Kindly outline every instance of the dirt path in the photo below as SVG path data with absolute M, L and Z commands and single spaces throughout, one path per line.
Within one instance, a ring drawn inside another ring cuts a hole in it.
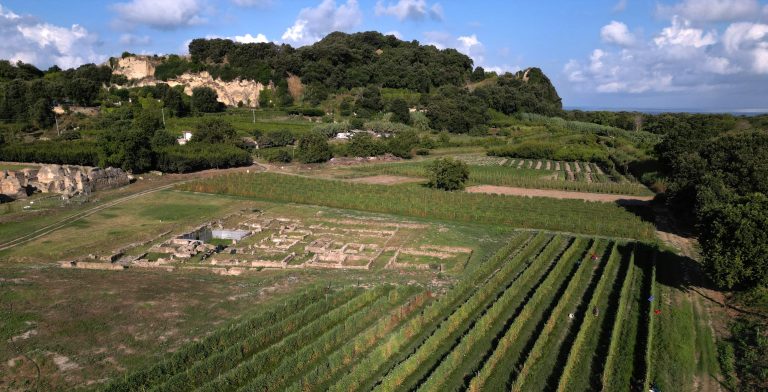
M 484 185 L 467 187 L 466 191 L 472 193 L 485 193 L 533 197 L 544 197 L 562 199 L 574 199 L 601 202 L 615 202 L 620 201 L 626 204 L 639 204 L 649 202 L 654 197 L 622 195 L 606 194 L 552 190 L 500 186 Z
M 426 181 L 422 178 L 408 177 L 401 176 L 385 175 L 376 175 L 373 176 L 357 178 L 349 180 L 349 182 L 369 184 L 386 185 L 393 185 L 406 183 L 410 183 L 421 182 Z
M 704 272 L 699 268 L 689 266 L 684 269 L 682 278 L 683 284 L 689 289 L 672 291 L 678 300 L 686 300 L 690 302 L 699 322 L 704 324 L 716 341 L 728 335 L 728 314 L 723 293 L 706 287 Z M 658 238 L 667 245 L 676 249 L 684 256 L 697 262 L 701 260 L 701 256 L 698 251 L 698 244 L 696 239 L 693 235 L 680 229 L 666 207 L 654 206 L 654 212 Z M 715 376 L 708 373 L 694 375 L 693 390 L 706 392 L 713 391 L 722 391 L 721 383 Z M 697 350 L 696 355 L 698 361 L 708 362 L 703 356 L 703 352 Z

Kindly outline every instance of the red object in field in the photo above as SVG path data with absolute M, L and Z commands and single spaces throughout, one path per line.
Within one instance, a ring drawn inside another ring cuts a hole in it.
M 653 312 L 657 315 L 661 314 L 661 310 L 657 309 Z
M 597 254 L 592 253 L 594 254 L 591 255 L 591 259 L 594 260 L 598 260 L 598 258 Z

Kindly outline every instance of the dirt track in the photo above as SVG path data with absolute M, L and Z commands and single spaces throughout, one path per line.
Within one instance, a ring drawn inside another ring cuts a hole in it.
M 484 185 L 467 187 L 466 191 L 472 193 L 485 193 L 533 197 L 544 197 L 562 199 L 574 199 L 609 203 L 612 202 L 623 202 L 626 204 L 634 204 L 643 203 L 651 201 L 654 197 L 623 195 L 606 194 L 553 190 L 521 188 L 515 187 Z
M 425 180 L 420 178 L 386 175 L 377 175 L 375 176 L 363 177 L 350 180 L 350 182 L 370 184 L 389 185 L 393 185 L 405 183 L 422 182 Z

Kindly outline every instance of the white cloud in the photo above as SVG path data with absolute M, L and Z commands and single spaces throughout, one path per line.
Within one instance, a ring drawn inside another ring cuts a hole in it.
M 683 0 L 682 2 L 672 5 L 665 5 L 661 4 L 657 6 L 657 13 L 662 16 L 670 16 L 679 15 L 691 21 L 713 22 L 724 21 L 732 21 L 747 18 L 752 18 L 760 12 L 760 5 L 757 0 Z
M 457 39 L 458 45 L 456 49 L 461 52 L 472 58 L 475 65 L 481 65 L 485 64 L 485 48 L 483 44 L 477 38 L 476 34 L 473 34 L 469 36 L 459 36 Z
M 248 33 L 242 36 L 235 36 L 234 39 L 235 42 L 244 43 L 265 43 L 270 42 L 265 35 L 260 33 L 255 36 L 255 37 Z
M 120 35 L 120 42 L 122 45 L 135 46 L 143 46 L 147 45 L 151 43 L 151 38 L 148 36 L 139 36 L 132 34 L 126 34 L 128 33 Z
M 626 24 L 617 21 L 613 21 L 607 25 L 606 25 L 601 28 L 601 37 L 604 42 L 625 46 L 632 46 L 635 42 L 635 37 L 629 30 Z
M 338 31 L 348 31 L 362 23 L 363 15 L 359 8 L 357 0 L 347 0 L 345 4 L 341 4 L 337 8 L 335 0 L 323 0 L 317 7 L 311 8 L 305 8 L 301 10 L 294 24 L 285 31 L 281 38 L 285 41 L 291 42 L 297 44 L 310 44 L 319 40 L 325 35 L 331 32 Z
M 118 3 L 112 6 L 114 11 L 118 13 L 118 22 L 123 25 L 131 27 L 138 25 L 146 25 L 157 29 L 166 30 L 176 29 L 180 27 L 201 24 L 207 20 L 200 14 L 203 12 L 203 5 L 197 0 L 165 0 L 161 1 L 151 0 L 133 0 L 126 3 Z
M 768 24 L 752 23 L 746 22 L 732 23 L 726 30 L 723 36 L 723 41 L 726 52 L 733 57 L 741 58 L 749 62 L 753 71 L 759 74 L 768 74 Z
M 104 61 L 107 57 L 96 52 L 99 42 L 97 36 L 89 32 L 82 26 L 75 24 L 68 28 L 43 22 L 32 16 L 20 16 L 11 11 L 0 6 L 0 34 L 3 38 L 0 42 L 0 57 L 14 61 L 21 61 L 34 64 L 40 67 L 45 67 L 55 64 L 63 68 L 71 68 L 90 62 L 99 63 Z
M 426 0 L 400 0 L 393 4 L 391 3 L 384 4 L 381 0 L 376 2 L 375 11 L 377 16 L 385 15 L 394 16 L 401 21 L 408 19 L 413 20 L 422 20 L 428 17 L 437 20 L 442 20 L 443 16 L 443 8 L 439 3 L 435 3 L 430 7 Z
M 706 32 L 702 29 L 694 28 L 689 21 L 674 17 L 670 26 L 664 28 L 652 39 L 647 42 L 634 37 L 633 45 L 610 49 L 602 48 L 594 49 L 585 61 L 569 60 L 563 68 L 563 75 L 578 89 L 604 93 L 627 93 L 631 94 L 706 91 L 713 91 L 718 86 L 729 85 L 732 78 L 750 78 L 743 75 L 750 70 L 754 74 L 761 72 L 765 63 L 765 72 L 768 72 L 768 43 L 764 43 L 766 48 L 765 58 L 760 50 L 768 33 L 768 25 L 734 24 L 724 33 L 722 43 L 718 39 L 717 31 Z M 606 43 L 620 42 L 624 29 L 618 28 L 608 31 L 603 27 L 601 34 Z
M 659 35 L 654 40 L 657 46 L 661 47 L 666 46 L 678 46 L 699 48 L 715 44 L 717 40 L 715 32 L 709 32 L 705 33 L 700 29 L 692 28 L 689 20 L 682 20 L 676 16 L 672 18 L 672 25 L 663 29 Z

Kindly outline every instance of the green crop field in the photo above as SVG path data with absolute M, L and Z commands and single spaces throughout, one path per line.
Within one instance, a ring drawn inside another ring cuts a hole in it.
M 491 158 L 495 164 L 488 164 L 488 161 L 478 161 L 476 156 L 469 159 L 463 156 L 458 156 L 459 159 L 468 161 L 470 170 L 469 183 L 530 188 L 630 195 L 649 196 L 654 195 L 650 190 L 641 184 L 627 181 L 616 181 L 609 176 L 598 172 L 595 164 L 580 162 L 581 171 L 572 173 L 573 177 L 570 181 L 565 169 L 565 162 L 530 160 L 523 160 Z M 382 174 L 418 177 L 426 177 L 428 161 L 402 163 L 391 163 L 359 166 L 352 168 L 354 173 L 375 175 Z M 588 181 L 584 177 L 588 174 L 584 168 L 588 166 L 593 170 L 590 174 L 592 180 Z M 570 162 L 568 164 L 575 168 L 576 163 Z M 560 170 L 555 170 L 556 164 L 561 166 Z M 547 162 L 552 170 L 546 170 Z
M 641 243 L 537 232 L 518 232 L 495 254 L 468 270 L 443 296 L 416 287 L 381 285 L 365 290 L 353 287 L 331 289 L 320 287 L 309 288 L 281 304 L 241 318 L 158 361 L 110 382 L 102 391 L 221 391 L 254 390 L 316 391 L 403 390 L 436 391 L 463 389 L 473 390 L 619 390 L 638 389 L 652 380 L 664 379 L 666 370 L 653 368 L 648 352 L 664 356 L 673 345 L 653 345 L 653 303 L 645 300 L 654 290 L 654 249 Z
M 248 197 L 269 201 L 298 203 L 444 220 L 504 225 L 513 227 L 550 230 L 646 240 L 654 239 L 654 228 L 631 212 L 617 205 L 573 200 L 562 200 L 436 191 L 416 185 L 393 186 L 358 184 L 268 173 L 260 174 L 233 174 L 181 185 L 180 190 Z

